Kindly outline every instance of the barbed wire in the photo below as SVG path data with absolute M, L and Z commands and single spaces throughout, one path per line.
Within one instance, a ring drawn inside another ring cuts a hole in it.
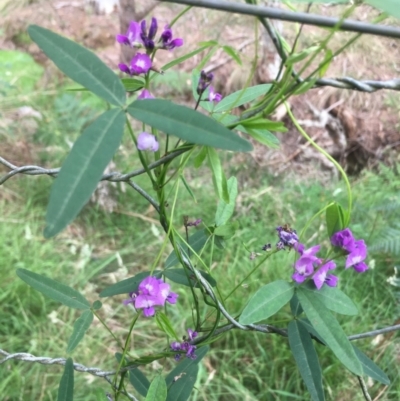
M 0 156 L 0 163 L 11 170 L 11 171 L 0 178 L 0 186 L 10 178 L 17 174 L 34 175 L 49 175 L 55 177 L 59 172 L 61 168 L 46 168 L 34 165 L 17 166 Z M 103 175 L 100 181 L 125 182 L 129 182 L 130 179 L 136 176 L 146 173 L 146 169 L 142 168 L 125 174 L 118 172 L 111 172 Z M 192 147 L 188 147 L 174 151 L 154 162 L 148 165 L 148 169 L 151 170 L 159 166 L 172 160 L 178 156 L 188 151 Z
M 338 27 L 338 30 L 354 32 L 394 38 L 400 38 L 400 29 L 390 26 L 376 25 L 359 21 L 329 17 L 309 13 L 288 11 L 277 8 L 237 3 L 223 0 L 160 0 L 160 2 L 168 2 L 218 10 L 241 14 L 300 23 L 303 24 L 329 28 Z
M 16 353 L 12 354 L 0 348 L 0 354 L 6 357 L 0 360 L 0 365 L 8 361 L 13 360 L 17 360 L 25 362 L 39 363 L 45 365 L 60 365 L 64 366 L 66 362 L 66 358 L 54 358 L 37 356 L 27 353 Z M 78 363 L 73 362 L 73 367 L 75 371 L 87 373 L 91 374 L 95 376 L 103 378 L 115 388 L 113 382 L 109 376 L 114 376 L 117 372 L 115 371 L 104 371 L 101 369 L 94 367 L 88 367 Z M 130 400 L 134 401 L 138 401 L 136 397 L 129 393 L 123 391 L 119 391 L 123 394 L 127 396 Z M 119 372 L 123 372 L 125 369 L 121 369 Z M 125 370 L 129 370 L 127 367 Z

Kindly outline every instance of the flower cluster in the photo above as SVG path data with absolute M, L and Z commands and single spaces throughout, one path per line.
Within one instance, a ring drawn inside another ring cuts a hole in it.
M 368 268 L 364 261 L 367 255 L 367 247 L 364 240 L 356 240 L 353 235 L 350 229 L 347 228 L 334 234 L 331 239 L 332 246 L 338 247 L 344 250 L 347 255 L 345 266 L 345 268 L 353 267 L 355 271 L 360 273 L 366 271 Z
M 298 242 L 299 239 L 295 229 L 293 230 L 287 225 L 277 227 L 276 229 L 278 233 L 279 240 L 276 246 L 277 246 L 278 249 L 283 249 L 285 246 L 291 248 L 295 246 Z
M 138 75 L 142 73 L 147 73 L 152 67 L 152 62 L 149 56 L 155 49 L 165 49 L 170 50 L 183 45 L 183 39 L 179 38 L 173 39 L 172 29 L 167 25 L 166 25 L 157 43 L 155 38 L 158 28 L 157 19 L 153 17 L 149 29 L 147 28 L 145 19 L 139 23 L 132 20 L 125 35 L 118 34 L 116 37 L 118 43 L 133 47 L 146 48 L 146 54 L 138 53 L 133 57 L 129 66 L 122 63 L 118 65 L 120 70 L 130 75 Z
M 214 88 L 210 85 L 214 77 L 213 73 L 206 73 L 203 69 L 200 74 L 199 83 L 198 81 L 197 90 L 197 94 L 200 96 L 205 92 L 208 87 L 209 91 L 208 100 L 216 103 L 221 101 L 223 96 L 219 93 L 215 92 Z
M 282 243 L 286 242 L 296 250 L 300 255 L 299 259 L 295 262 L 294 267 L 295 271 L 292 276 L 293 280 L 300 284 L 309 278 L 312 278 L 317 289 L 321 289 L 324 283 L 332 287 L 337 286 L 338 278 L 328 271 L 333 270 L 337 267 L 333 260 L 324 261 L 316 256 L 320 249 L 320 245 L 316 245 L 306 250 L 302 244 L 297 241 L 292 246 L 293 238 L 288 237 L 286 232 L 281 238 Z M 342 249 L 347 255 L 345 268 L 353 267 L 355 271 L 361 273 L 367 270 L 368 268 L 364 261 L 367 254 L 367 248 L 364 240 L 356 240 L 353 235 L 350 229 L 347 228 L 334 234 L 331 239 L 332 245 Z
M 148 276 L 140 283 L 136 292 L 129 293 L 129 299 L 123 301 L 124 305 L 133 304 L 136 309 L 143 309 L 144 316 L 149 317 L 155 315 L 155 306 L 164 306 L 166 301 L 174 305 L 179 295 L 170 291 L 170 285 L 166 283 L 161 279 L 152 276 Z
M 186 352 L 186 357 L 192 359 L 196 359 L 197 356 L 195 354 L 196 347 L 195 345 L 191 345 L 190 342 L 194 340 L 193 339 L 197 337 L 198 333 L 190 329 L 187 330 L 188 334 L 188 338 L 187 340 L 184 336 L 182 343 L 177 342 L 173 342 L 169 345 L 173 351 L 182 351 Z M 181 356 L 181 353 L 177 353 L 175 356 L 175 360 L 180 360 Z

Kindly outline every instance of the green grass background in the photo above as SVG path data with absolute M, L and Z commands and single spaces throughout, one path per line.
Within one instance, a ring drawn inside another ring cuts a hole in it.
M 25 268 L 63 282 L 82 292 L 91 301 L 97 300 L 99 291 L 111 284 L 149 268 L 164 241 L 163 232 L 143 199 L 133 191 L 118 185 L 115 191 L 119 208 L 108 214 L 92 204 L 87 205 L 74 223 L 55 239 L 45 240 L 42 235 L 46 205 L 53 178 L 46 176 L 15 176 L 0 187 L 0 347 L 9 352 L 27 352 L 38 356 L 65 357 L 67 341 L 78 313 L 45 298 L 16 277 L 16 268 Z M 244 246 L 258 252 L 266 242 L 276 243 L 275 227 L 287 223 L 299 231 L 318 210 L 333 200 L 346 204 L 343 182 L 309 182 L 303 177 L 275 177 L 262 171 L 247 171 L 232 155 L 224 154 L 227 177 L 239 173 L 239 195 L 233 219 L 239 227 L 234 237 L 227 242 L 225 250 L 214 250 L 212 272 L 224 295 L 250 271 L 254 264 Z M 370 248 L 368 261 L 371 270 L 361 275 L 339 268 L 340 288 L 354 300 L 360 311 L 358 317 L 337 316 L 348 335 L 398 323 L 399 315 L 399 290 L 386 282 L 400 262 L 400 236 L 399 165 L 390 168 L 383 165 L 373 171 L 367 171 L 352 179 L 355 201 L 351 228 L 357 237 L 365 239 Z M 11 76 L 0 72 L 0 82 L 5 84 L 0 95 L 1 117 L 6 118 L 14 108 L 29 104 L 43 115 L 34 136 L 27 138 L 19 122 L 11 120 L 0 127 L 0 149 L 12 150 L 12 144 L 24 139 L 30 142 L 38 164 L 55 167 L 60 165 L 70 145 L 105 105 L 89 94 L 64 91 L 71 84 L 62 80 L 46 91 L 37 91 L 43 71 L 28 56 L 15 52 L 0 52 L 0 71 L 11 71 Z M 214 344 L 202 363 L 192 400 L 310 400 L 294 363 L 286 339 L 276 335 L 235 331 L 230 332 Z M 57 365 L 49 366 L 12 360 L 0 365 L 0 398 L 6 401 L 55 400 L 63 367 Z M 186 214 L 212 225 L 217 203 L 208 170 L 190 167 L 185 176 L 198 200 L 196 204 L 181 184 L 175 219 L 178 224 Z M 398 400 L 400 392 L 399 369 L 400 348 L 397 334 L 388 334 L 375 339 L 371 338 L 357 341 L 357 345 L 385 371 L 393 382 L 379 399 Z M 242 309 L 246 301 L 260 286 L 278 278 L 290 279 L 293 253 L 280 252 L 269 259 L 227 302 L 227 309 L 234 315 Z M 109 370 L 117 368 L 114 352 L 120 351 L 96 319 L 84 339 L 72 355 L 76 362 Z M 347 372 L 329 350 L 317 345 L 328 400 L 363 400 L 356 378 Z M 165 338 L 152 319 L 140 318 L 134 331 L 131 352 L 138 356 L 165 348 Z M 121 305 L 124 295 L 106 299 L 100 313 L 120 339 L 125 338 L 133 311 Z M 75 373 L 75 400 L 102 400 L 109 387 L 104 380 L 85 373 Z M 192 327 L 191 298 L 187 289 L 171 284 L 180 296 L 177 305 L 168 309 L 178 335 L 184 335 L 186 327 Z M 308 245 L 319 243 L 325 248 L 329 245 L 322 216 L 313 222 L 301 240 Z M 137 167 L 131 144 L 127 139 L 115 157 L 116 169 L 129 172 Z M 285 308 L 269 321 L 284 328 L 290 318 L 289 310 Z M 156 361 L 142 370 L 151 379 L 163 366 Z M 369 383 L 372 396 L 377 396 L 383 388 L 380 383 Z M 144 178 L 138 177 L 136 182 L 151 191 Z M 164 373 L 174 365 L 175 361 L 165 361 Z M 6 159 L 11 155 L 0 153 Z M 167 248 L 164 259 L 171 249 Z

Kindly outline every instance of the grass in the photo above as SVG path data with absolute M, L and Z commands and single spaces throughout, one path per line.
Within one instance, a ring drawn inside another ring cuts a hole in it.
M 0 272 L 2 279 L 0 326 L 0 345 L 9 352 L 27 352 L 38 356 L 65 357 L 67 342 L 78 313 L 45 298 L 16 277 L 15 270 L 22 267 L 63 282 L 82 292 L 91 301 L 96 300 L 100 291 L 109 285 L 146 269 L 150 266 L 164 239 L 156 219 L 143 200 L 134 191 L 117 189 L 118 210 L 109 214 L 92 205 L 86 206 L 78 218 L 58 238 L 46 240 L 42 237 L 46 204 L 52 179 L 46 176 L 32 177 L 18 177 L 9 180 L 0 191 Z M 266 243 L 276 241 L 275 226 L 288 223 L 299 231 L 320 208 L 333 200 L 344 203 L 344 186 L 341 182 L 308 183 L 303 178 L 294 176 L 287 180 L 266 175 L 261 171 L 250 171 L 242 180 L 234 217 L 240 227 L 224 250 L 214 250 L 212 272 L 224 295 L 254 267 L 244 246 L 257 251 Z M 297 371 L 286 340 L 280 336 L 231 331 L 214 344 L 202 363 L 192 399 L 197 401 L 254 400 L 308 400 L 309 396 Z M 354 299 L 361 312 L 357 317 L 338 317 L 346 332 L 352 334 L 394 324 L 399 316 L 398 299 L 394 290 L 386 281 L 399 261 L 399 253 L 376 250 L 369 253 L 369 264 L 375 267 L 362 275 L 340 269 L 340 288 Z M 61 162 L 70 144 L 103 106 L 86 93 L 66 93 L 58 90 L 49 96 L 39 96 L 29 100 L 44 117 L 32 139 L 33 152 L 39 164 L 55 166 Z M 399 209 L 384 208 L 397 198 L 400 179 L 396 170 L 381 166 L 378 171 L 368 171 L 353 180 L 356 199 L 352 228 L 357 237 L 365 238 L 370 246 L 399 218 Z M 30 400 L 55 400 L 62 367 L 10 361 L 0 366 L 0 393 L 5 401 Z M 212 224 L 217 200 L 209 194 L 213 191 L 209 172 L 205 167 L 198 170 L 191 167 L 185 176 L 197 198 L 196 204 L 181 184 L 175 222 L 181 221 L 184 215 L 203 219 L 206 224 Z M 272 257 L 226 301 L 227 309 L 234 315 L 243 309 L 247 298 L 262 285 L 279 278 L 288 279 L 293 253 L 281 252 Z M 109 370 L 117 368 L 113 354 L 120 350 L 96 319 L 84 339 L 72 356 L 76 362 Z M 356 379 L 347 373 L 328 349 L 317 345 L 323 371 L 327 400 L 363 400 Z M 357 341 L 357 345 L 387 372 L 392 381 L 382 399 L 397 400 L 400 389 L 398 358 L 398 338 L 388 333 L 377 342 L 367 339 Z M 153 320 L 140 319 L 133 334 L 132 355 L 141 355 L 165 348 L 165 339 Z M 103 300 L 104 305 L 99 313 L 120 339 L 124 339 L 133 312 L 121 304 L 124 295 Z M 87 374 L 76 373 L 74 400 L 91 401 L 103 399 L 109 387 L 105 381 Z M 189 291 L 172 284 L 180 296 L 177 306 L 169 309 L 171 318 L 179 335 L 183 335 L 187 327 L 192 327 Z M 328 246 L 323 218 L 316 218 L 302 239 L 307 245 L 321 243 L 324 248 Z M 115 159 L 118 170 L 127 171 L 135 168 L 129 156 L 133 146 L 126 140 Z M 284 328 L 291 316 L 287 307 L 267 322 Z M 153 363 L 142 370 L 150 379 L 163 366 L 159 363 Z M 226 161 L 227 176 L 241 169 L 234 158 Z M 374 397 L 383 386 L 375 383 L 370 391 Z M 174 361 L 165 361 L 165 371 L 174 365 Z M 137 183 L 146 187 L 144 179 L 138 178 Z

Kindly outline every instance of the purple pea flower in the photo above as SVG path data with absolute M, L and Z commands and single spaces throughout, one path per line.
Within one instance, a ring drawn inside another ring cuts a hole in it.
M 158 28 L 157 19 L 153 17 L 151 23 L 150 27 L 148 33 L 146 27 L 146 22 L 147 21 L 143 20 L 140 25 L 141 27 L 141 32 L 140 36 L 146 49 L 150 50 L 151 51 L 155 48 L 154 39 Z
M 156 98 L 146 89 L 143 89 L 139 95 L 138 95 L 137 99 L 152 99 Z
M 332 274 L 328 274 L 329 269 L 330 270 L 334 270 L 336 268 L 336 264 L 332 261 L 328 261 L 328 262 L 319 267 L 319 268 L 315 273 L 313 276 L 313 280 L 318 290 L 322 289 L 322 287 L 325 282 L 328 286 L 335 287 L 337 284 L 338 278 Z
M 121 71 L 126 73 L 132 76 L 133 75 L 138 75 L 142 73 L 146 73 L 150 70 L 152 66 L 152 62 L 150 58 L 147 54 L 137 53 L 132 59 L 129 67 L 127 65 L 122 63 L 117 65 Z
M 200 76 L 197 88 L 197 94 L 200 95 L 205 91 L 212 81 L 214 76 L 213 73 L 206 73 L 203 69 L 200 74 Z
M 179 38 L 173 39 L 173 36 L 172 31 L 169 26 L 169 25 L 164 26 L 164 30 L 161 35 L 161 48 L 164 49 L 171 50 L 177 47 L 179 47 L 183 45 L 183 39 Z
M 302 283 L 310 276 L 314 273 L 314 269 L 315 265 L 319 265 L 322 260 L 315 256 L 319 250 L 321 246 L 317 245 L 306 250 L 304 250 L 304 244 L 300 244 L 296 247 L 301 256 L 296 262 L 294 266 L 295 272 L 292 276 L 292 279 L 298 283 Z
M 333 246 L 339 247 L 343 249 L 347 253 L 347 257 L 346 261 L 345 268 L 353 267 L 355 271 L 361 273 L 367 270 L 368 268 L 364 261 L 367 255 L 367 247 L 364 240 L 355 240 L 354 236 L 349 228 L 345 229 L 335 233 L 331 238 L 331 242 Z
M 219 102 L 222 100 L 222 95 L 219 93 L 215 92 L 214 88 L 210 84 L 209 89 L 209 93 L 208 100 L 214 102 L 218 103 Z
M 131 21 L 127 31 L 126 35 L 117 34 L 116 38 L 117 42 L 123 44 L 128 45 L 132 47 L 140 47 L 144 45 L 143 41 L 141 37 L 141 28 L 140 24 L 134 21 Z
M 157 279 L 156 277 L 148 276 L 138 285 L 138 291 L 129 293 L 129 299 L 123 301 L 124 305 L 133 304 L 136 309 L 143 309 L 143 313 L 145 317 L 149 317 L 155 315 L 155 306 L 163 306 L 169 297 L 175 301 L 170 303 L 175 303 L 178 295 L 170 291 L 170 285 L 166 283 L 161 279 Z
M 186 357 L 192 359 L 196 359 L 197 356 L 195 354 L 196 346 L 189 343 L 191 342 L 197 337 L 198 333 L 190 329 L 187 330 L 188 334 L 188 338 L 187 340 L 184 336 L 182 343 L 177 342 L 173 342 L 169 345 L 173 351 L 182 351 L 186 352 Z M 181 357 L 181 353 L 177 353 L 174 358 L 178 361 Z
M 145 132 L 141 132 L 138 136 L 137 141 L 137 148 L 142 151 L 151 151 L 156 152 L 159 148 L 159 144 L 155 136 L 149 133 Z

